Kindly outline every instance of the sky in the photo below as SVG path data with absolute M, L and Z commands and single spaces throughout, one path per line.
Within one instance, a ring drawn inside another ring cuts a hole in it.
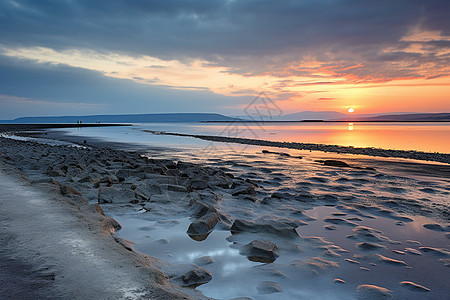
M 215 112 L 231 115 L 244 115 L 245 109 L 262 92 L 285 114 L 303 111 L 330 111 L 345 112 L 352 107 L 358 113 L 414 112 L 450 112 L 450 0 L 379 0 L 375 1 L 335 0 L 270 1 L 266 0 L 113 0 L 103 1 L 81 0 L 0 0 L 0 120 L 26 116 L 75 115 L 133 113 L 196 112 Z

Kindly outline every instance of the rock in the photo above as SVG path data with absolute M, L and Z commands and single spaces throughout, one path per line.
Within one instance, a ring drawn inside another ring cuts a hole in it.
M 249 260 L 257 262 L 270 263 L 274 262 L 280 255 L 280 251 L 276 244 L 269 241 L 263 241 L 255 240 L 243 246 L 242 246 L 240 250 L 240 254 L 247 256 Z
M 325 224 L 324 229 L 329 230 L 336 230 L 339 228 L 337 226 L 333 225 L 326 225 Z
M 197 287 L 201 285 L 202 284 L 208 283 L 212 278 L 212 277 L 211 273 L 207 270 L 201 267 L 197 267 L 197 268 L 188 271 L 180 276 L 181 282 L 182 282 L 182 286 L 191 287 Z
M 136 200 L 135 195 L 135 193 L 130 189 L 125 188 L 123 189 L 116 189 L 112 187 L 100 186 L 99 190 L 98 191 L 98 202 L 99 204 L 108 203 L 129 203 L 135 200 Z
M 322 254 L 322 256 L 331 257 L 335 258 L 336 257 L 340 257 L 341 255 L 329 249 L 325 250 Z
M 450 251 L 447 250 L 442 248 L 424 247 L 419 247 L 419 250 L 423 252 L 432 254 L 437 256 L 444 257 L 449 257 L 450 255 Z
M 256 192 L 254 188 L 251 184 L 245 184 L 245 185 L 237 187 L 232 193 L 232 197 L 233 196 L 245 195 L 256 196 Z
M 407 266 L 406 262 L 399 260 L 394 259 L 378 254 L 367 254 L 363 255 L 355 254 L 354 257 L 362 260 L 371 261 L 380 262 L 391 265 L 400 266 Z
M 202 190 L 207 188 L 208 186 L 208 184 L 204 181 L 200 180 L 196 180 L 191 182 L 190 187 L 193 190 Z
M 447 228 L 440 226 L 442 225 L 436 224 L 424 224 L 423 227 L 430 230 L 441 232 L 445 232 L 449 231 L 449 230 L 448 226 Z
M 422 243 L 418 241 L 412 240 L 406 240 L 405 242 L 409 244 L 418 245 L 422 245 Z
M 137 197 L 143 200 L 148 200 L 150 199 L 152 195 L 159 194 L 163 193 L 162 192 L 161 188 L 159 186 L 152 184 L 151 185 L 145 184 L 141 184 L 137 186 L 134 191 Z
M 113 235 L 114 238 L 116 242 L 122 246 L 127 250 L 129 251 L 133 251 L 132 246 L 133 248 L 133 242 L 130 241 L 122 238 L 116 237 L 118 236 Z
M 203 235 L 208 234 L 213 230 L 215 226 L 219 221 L 220 219 L 218 214 L 214 212 L 211 211 L 195 221 L 191 223 L 187 231 L 188 235 Z
M 204 257 L 196 258 L 194 261 L 195 264 L 201 266 L 202 266 L 210 264 L 215 263 L 215 261 L 212 257 L 208 256 L 202 256 Z
M 372 251 L 376 250 L 385 249 L 386 247 L 382 245 L 374 243 L 368 242 L 361 242 L 363 243 L 358 243 L 357 242 L 356 247 L 362 250 L 368 251 Z
M 290 157 L 292 156 L 288 153 L 282 152 L 274 152 L 267 150 L 262 150 L 262 153 L 267 154 L 275 154 L 279 155 L 283 157 Z M 296 158 L 303 159 L 301 158 L 303 157 L 299 156 L 294 157 Z
M 64 195 L 75 195 L 80 196 L 81 194 L 77 191 L 71 187 L 69 186 L 61 186 L 60 189 L 61 194 Z
M 169 244 L 170 241 L 167 239 L 157 239 L 159 240 L 155 240 L 155 242 L 163 245 L 168 244 Z
M 360 262 L 359 262 L 348 258 L 344 260 L 352 264 L 360 264 Z
M 421 292 L 429 292 L 430 290 L 430 289 L 426 287 L 410 281 L 403 281 L 399 283 L 400 285 L 405 287 L 409 289 L 409 290 Z
M 382 299 L 392 297 L 391 295 L 392 291 L 388 289 L 374 285 L 371 285 L 365 284 L 363 285 L 359 285 L 357 288 L 357 294 L 356 292 L 357 299 L 372 300 L 378 299 Z
M 410 248 L 405 248 L 405 252 L 416 255 L 422 255 L 421 252 L 416 249 Z
M 262 281 L 257 287 L 258 292 L 261 294 L 269 294 L 281 292 L 282 290 L 281 286 L 278 283 L 270 281 Z
M 77 182 L 82 183 L 99 182 L 99 179 L 98 178 L 94 178 L 94 176 L 90 175 L 86 175 L 88 176 L 85 176 L 78 180 Z
M 342 161 L 334 160 L 317 160 L 317 162 L 321 162 L 322 163 L 326 166 L 343 167 L 352 167 L 346 163 Z
M 183 192 L 183 193 L 187 192 L 187 188 L 183 186 L 180 185 L 168 184 L 165 186 L 166 185 L 162 185 L 167 188 L 168 191 L 179 192 Z
M 339 263 L 321 258 L 319 257 L 311 257 L 307 259 L 309 260 L 298 260 L 291 263 L 292 266 L 296 267 L 298 266 L 303 269 L 307 271 L 312 273 L 313 275 L 317 275 L 328 272 L 333 269 L 335 269 L 339 267 Z
M 189 206 L 191 206 L 191 210 L 192 212 L 191 216 L 195 218 L 197 218 L 201 217 L 207 213 L 211 208 L 211 207 L 201 202 L 195 201 Z
M 295 238 L 300 237 L 295 229 L 300 225 L 289 223 L 275 222 L 271 221 L 267 221 L 263 223 L 256 223 L 252 221 L 242 220 L 237 219 L 233 223 L 229 231 L 233 234 L 243 232 L 249 232 L 254 233 L 263 232 L 267 233 L 274 234 L 281 237 Z M 307 223 L 302 222 L 306 225 Z
M 388 242 L 392 244 L 400 244 L 400 242 L 394 241 L 385 236 L 382 235 L 382 232 L 372 228 L 363 226 L 358 226 L 353 229 L 354 234 L 346 236 L 346 238 L 364 240 L 364 241 L 379 242 Z
M 442 264 L 446 267 L 450 267 L 450 258 L 445 258 L 441 259 L 438 259 L 439 262 L 444 263 Z

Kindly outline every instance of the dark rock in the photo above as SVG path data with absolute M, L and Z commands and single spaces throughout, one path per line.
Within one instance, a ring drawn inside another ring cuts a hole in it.
M 209 186 L 208 185 L 205 181 L 198 180 L 194 180 L 196 181 L 191 182 L 190 187 L 192 190 L 200 190 L 205 189 Z
M 375 299 L 381 299 L 393 297 L 391 295 L 392 291 L 388 289 L 374 285 L 369 285 L 365 284 L 363 285 L 359 285 L 357 288 L 357 299 L 362 299 L 366 300 Z
M 277 235 L 282 237 L 295 238 L 299 236 L 295 228 L 302 224 L 281 223 L 270 221 L 263 223 L 256 223 L 252 221 L 242 220 L 237 219 L 233 223 L 229 231 L 233 234 L 243 232 L 249 232 L 254 233 L 263 232 Z M 299 221 L 305 224 L 307 224 L 303 222 Z
M 133 251 L 132 246 L 133 246 L 133 242 L 130 241 L 125 239 L 121 238 L 118 237 L 113 234 L 113 236 L 116 242 L 122 246 L 127 250 L 129 251 Z
M 318 162 L 322 163 L 326 166 L 343 167 L 352 167 L 346 163 L 342 161 L 334 160 L 315 160 Z
M 191 287 L 197 287 L 201 285 L 202 284 L 208 283 L 212 278 L 212 277 L 211 273 L 207 270 L 203 268 L 199 267 L 196 268 L 188 271 L 182 275 L 180 277 L 182 284 L 182 286 Z
M 423 227 L 430 230 L 442 232 L 445 232 L 450 230 L 450 228 L 446 228 L 438 224 L 424 224 Z
M 195 221 L 191 223 L 187 231 L 188 235 L 202 235 L 209 234 L 214 228 L 217 223 L 218 223 L 220 219 L 218 214 L 214 212 L 210 212 Z
M 281 292 L 282 290 L 281 286 L 278 283 L 269 281 L 262 281 L 257 287 L 258 292 L 261 294 L 269 294 Z
M 121 189 L 116 189 L 112 187 L 110 187 L 100 186 L 98 192 L 98 202 L 99 204 L 108 203 L 129 203 L 132 201 L 136 200 L 134 191 L 130 189 L 125 188 Z
M 215 261 L 212 257 L 208 256 L 204 256 L 199 258 L 198 258 L 194 260 L 194 263 L 197 265 L 202 266 L 210 264 L 215 262 Z
M 253 186 L 249 184 L 245 184 L 236 188 L 234 192 L 233 190 L 232 196 L 247 195 L 256 196 L 256 192 Z
M 280 251 L 276 244 L 269 241 L 263 241 L 255 240 L 243 246 L 242 246 L 240 250 L 240 254 L 247 256 L 249 260 L 257 262 L 270 263 L 274 262 L 280 255 Z
M 199 218 L 206 214 L 210 209 L 210 206 L 207 205 L 201 202 L 195 201 L 191 204 L 192 217 Z
M 362 250 L 369 251 L 379 250 L 382 249 L 387 248 L 384 246 L 379 244 L 368 242 L 361 242 L 363 243 L 358 243 L 357 242 L 356 247 Z

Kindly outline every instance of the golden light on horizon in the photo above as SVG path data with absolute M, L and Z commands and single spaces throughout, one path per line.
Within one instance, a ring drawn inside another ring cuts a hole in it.
M 349 107 L 347 111 L 350 113 L 353 113 L 355 111 L 354 108 L 350 107 L 350 109 Z

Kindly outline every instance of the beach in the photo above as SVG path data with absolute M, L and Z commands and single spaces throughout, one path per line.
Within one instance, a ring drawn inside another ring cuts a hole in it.
M 12 255 L 42 271 L 44 280 L 38 290 L 62 298 L 75 296 L 82 285 L 93 294 L 79 294 L 79 298 L 143 298 L 162 299 L 203 298 L 230 299 L 240 297 L 255 299 L 376 299 L 387 297 L 398 299 L 439 299 L 448 294 L 450 224 L 449 207 L 450 188 L 448 154 L 423 154 L 365 149 L 350 157 L 340 146 L 330 153 L 331 147 L 293 149 L 271 142 L 254 144 L 248 149 L 229 152 L 217 147 L 209 148 L 199 161 L 192 154 L 145 150 L 123 151 L 134 147 L 98 141 L 84 137 L 59 136 L 53 144 L 42 138 L 53 139 L 52 133 L 17 133 L 0 138 L 0 161 L 2 176 L 2 214 L 18 217 L 2 218 L 2 237 L 14 236 L 5 255 Z M 30 191 L 38 193 L 44 208 L 34 209 L 29 202 L 16 206 L 14 198 L 26 201 Z M 248 140 L 211 137 L 207 141 L 249 144 Z M 72 262 L 64 263 L 67 252 L 73 251 Z M 83 270 L 92 277 L 77 276 Z M 48 215 L 60 217 L 43 220 Z M 45 253 L 41 259 L 37 253 Z

